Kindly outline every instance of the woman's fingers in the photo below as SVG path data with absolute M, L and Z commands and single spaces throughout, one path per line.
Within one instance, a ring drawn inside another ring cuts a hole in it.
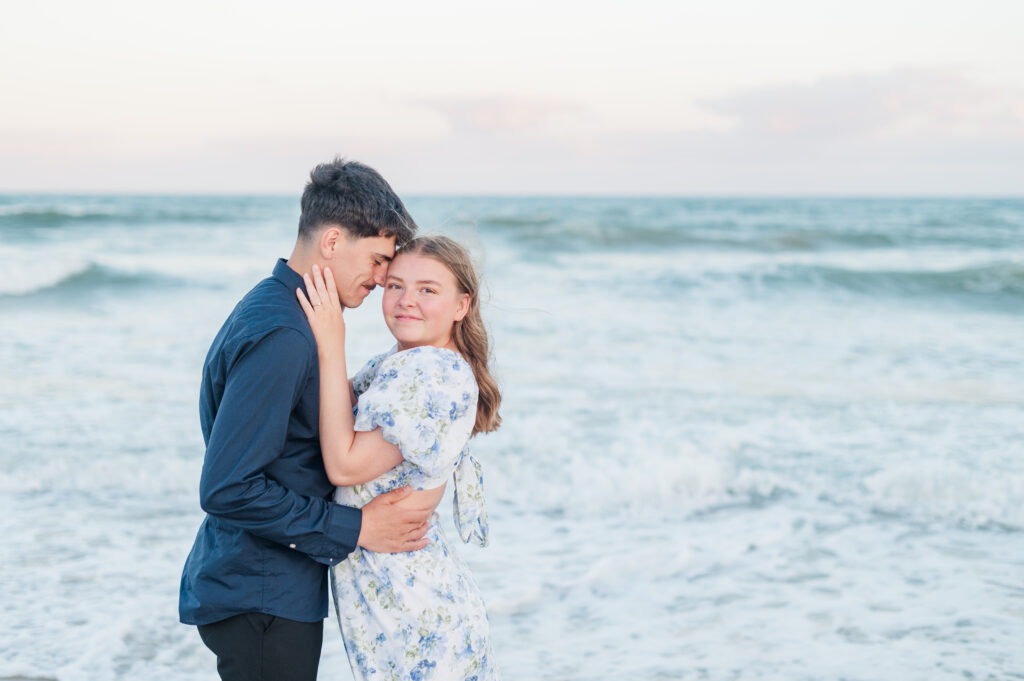
M 297 287 L 296 292 L 300 305 L 307 316 L 307 320 L 312 321 L 314 317 L 314 310 L 303 291 Z
M 317 264 L 312 265 L 313 282 L 322 303 L 329 303 L 328 293 L 326 284 L 324 280 L 324 276 L 323 272 Z
M 306 292 L 310 303 L 314 309 L 322 305 L 321 297 L 316 287 L 312 278 L 307 273 L 302 276 L 306 286 Z
M 339 299 L 335 280 L 329 267 L 321 269 L 318 265 L 312 265 L 312 274 L 303 274 L 303 278 L 306 288 L 305 294 L 299 298 L 311 323 L 315 320 L 330 320 L 337 319 L 342 325 L 341 318 L 343 309 Z
M 324 277 L 326 285 L 327 295 L 327 299 L 332 306 L 336 306 L 340 308 L 340 302 L 336 285 L 331 268 L 329 266 L 324 268 Z

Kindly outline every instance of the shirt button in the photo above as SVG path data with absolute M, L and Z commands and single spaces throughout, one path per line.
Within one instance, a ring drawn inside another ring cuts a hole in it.
M 292 543 L 290 545 L 289 543 L 289 548 L 294 549 L 296 548 L 296 544 Z

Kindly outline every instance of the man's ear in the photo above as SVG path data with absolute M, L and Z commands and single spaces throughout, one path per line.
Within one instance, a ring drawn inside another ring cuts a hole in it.
M 462 293 L 459 304 L 453 321 L 460 321 L 467 315 L 470 305 L 470 295 L 467 293 Z
M 326 260 L 331 260 L 342 251 L 344 236 L 340 228 L 333 226 L 329 226 L 322 233 L 319 240 L 319 248 L 321 257 Z

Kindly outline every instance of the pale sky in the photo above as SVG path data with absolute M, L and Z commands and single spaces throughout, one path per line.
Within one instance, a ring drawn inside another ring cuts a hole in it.
M 192 1 L 59 1 L 4 4 L 0 34 L 0 191 L 77 191 L 298 193 L 312 165 L 338 154 L 366 162 L 381 171 L 401 194 L 727 194 L 1024 195 L 1024 1 L 730 0 L 695 2 L 448 2 Z

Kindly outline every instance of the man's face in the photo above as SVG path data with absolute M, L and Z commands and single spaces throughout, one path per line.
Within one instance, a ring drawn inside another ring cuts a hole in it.
M 341 239 L 334 257 L 328 264 L 331 268 L 337 287 L 340 300 L 345 308 L 354 308 L 360 306 L 376 285 L 383 285 L 386 277 L 388 265 L 395 255 L 395 237 L 345 237 Z

